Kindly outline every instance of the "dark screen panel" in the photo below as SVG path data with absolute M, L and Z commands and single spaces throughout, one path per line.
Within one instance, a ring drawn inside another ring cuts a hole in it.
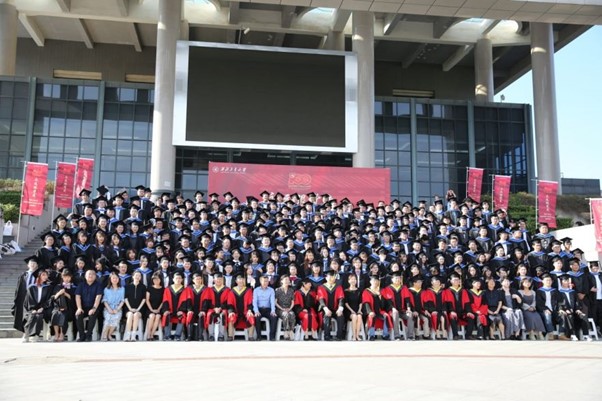
M 341 56 L 200 47 L 190 46 L 188 85 L 187 126 L 186 140 L 192 141 L 271 144 L 306 146 L 345 147 L 345 57 Z

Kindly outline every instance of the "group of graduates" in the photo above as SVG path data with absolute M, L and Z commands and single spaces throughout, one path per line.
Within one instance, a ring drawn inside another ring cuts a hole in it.
M 261 339 L 261 321 L 269 321 L 268 339 L 275 340 L 276 326 L 282 326 L 285 339 L 292 339 L 295 326 L 301 339 L 343 340 L 346 327 L 349 339 L 412 339 L 483 338 L 520 339 L 529 334 L 531 338 L 588 339 L 588 319 L 593 318 L 598 329 L 602 323 L 602 285 L 597 262 L 586 263 L 581 250 L 572 248 L 572 238 L 555 239 L 544 222 L 533 235 L 527 231 L 525 220 L 512 220 L 504 210 L 491 210 L 488 203 L 465 198 L 461 203 L 450 190 L 444 199 L 436 197 L 434 202 L 377 202 L 337 200 L 326 194 L 285 194 L 263 191 L 258 198 L 249 195 L 243 203 L 230 192 L 221 195 L 196 192 L 193 200 L 165 193 L 153 202 L 150 189 L 141 185 L 131 197 L 126 189 L 110 197 L 108 189 L 101 185 L 95 198 L 84 188 L 71 214 L 54 218 L 52 230 L 42 235 L 43 247 L 26 259 L 28 270 L 18 279 L 13 310 L 16 329 L 24 332 L 25 341 L 38 338 L 46 321 L 56 342 L 66 339 L 71 321 L 78 341 L 91 341 L 96 329 L 105 341 L 121 330 L 125 341 L 152 340 L 161 332 L 163 339 L 206 340 L 231 340 L 244 329 L 249 340 Z

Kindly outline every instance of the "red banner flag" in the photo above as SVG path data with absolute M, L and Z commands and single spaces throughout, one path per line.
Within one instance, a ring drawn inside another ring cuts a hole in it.
M 270 192 L 280 192 L 286 195 L 296 193 L 300 195 L 312 192 L 322 194 L 326 193 L 340 201 L 346 197 L 353 203 L 363 198 L 367 203 L 376 203 L 380 201 L 389 202 L 390 194 L 390 170 L 386 168 L 364 168 L 270 165 L 209 162 L 208 192 L 224 193 L 230 191 L 242 201 L 247 196 L 259 196 L 260 192 L 266 190 Z
M 73 204 L 73 195 L 76 169 L 76 165 L 72 163 L 59 162 L 57 169 L 55 187 L 55 206 L 59 208 L 70 208 Z
M 556 219 L 556 206 L 558 187 L 558 182 L 548 181 L 537 181 L 538 186 L 537 191 L 538 194 L 537 199 L 538 219 L 538 223 L 547 223 L 550 228 L 557 228 Z
M 484 169 L 478 168 L 468 168 L 467 187 L 466 192 L 468 197 L 472 199 L 477 202 L 481 202 L 482 184 Z
M 48 170 L 48 165 L 44 163 L 34 163 L 28 162 L 26 164 L 25 177 L 23 185 L 23 191 L 20 209 L 21 214 L 25 215 L 40 216 L 43 212 L 45 191 L 46 187 Z
M 511 180 L 511 176 L 496 175 L 494 176 L 493 195 L 493 203 L 494 209 L 503 209 L 507 211 L 509 202 L 510 188 Z
M 92 179 L 94 167 L 94 159 L 89 159 L 79 158 L 77 161 L 77 168 L 75 182 L 75 188 L 74 192 L 73 197 L 77 197 L 82 189 L 91 189 Z
M 595 233 L 596 249 L 597 252 L 602 252 L 602 198 L 600 199 L 591 199 L 590 204 Z

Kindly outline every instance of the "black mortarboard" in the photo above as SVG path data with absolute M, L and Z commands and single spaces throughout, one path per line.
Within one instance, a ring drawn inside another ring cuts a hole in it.
M 226 191 L 223 195 L 223 197 L 227 197 L 228 196 L 232 197 L 233 195 L 229 190 L 227 193 Z
M 246 199 L 247 199 L 247 203 L 250 203 L 254 201 L 258 201 L 258 199 L 256 197 L 252 196 L 247 196 Z
M 92 192 L 86 189 L 82 189 L 79 194 L 79 196 L 85 196 L 83 195 L 89 196 L 91 193 Z
M 46 237 L 48 237 L 49 236 L 54 238 L 51 232 L 50 231 L 46 231 L 48 232 L 44 232 L 41 236 L 40 234 L 40 238 L 43 240 L 41 241 L 45 241 Z
M 565 237 L 559 240 L 563 243 L 570 242 L 572 241 L 572 238 L 569 237 Z
M 65 216 L 63 214 L 59 214 L 53 221 L 54 224 L 55 222 L 55 224 L 61 219 L 67 220 Z
M 99 194 L 103 195 L 103 196 L 109 192 L 109 190 L 104 184 L 95 189 L 97 190 Z
M 24 262 L 27 263 L 30 261 L 36 261 L 34 262 L 39 263 L 39 260 L 37 256 L 33 255 L 30 256 L 24 259 Z
M 333 270 L 329 270 L 324 274 L 327 276 L 336 276 L 337 272 Z

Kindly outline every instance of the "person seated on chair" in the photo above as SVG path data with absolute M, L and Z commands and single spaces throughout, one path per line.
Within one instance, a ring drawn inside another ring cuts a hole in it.
M 146 305 L 148 312 L 147 323 L 145 332 L 147 341 L 154 341 L 154 336 L 161 324 L 161 311 L 163 300 L 164 289 L 162 284 L 163 280 L 163 276 L 161 271 L 156 271 L 151 278 L 152 285 L 147 288 L 146 295 Z
M 362 294 L 357 285 L 358 282 L 356 274 L 349 274 L 347 278 L 348 284 L 348 288 L 344 290 L 345 298 L 345 316 L 348 324 L 351 323 L 351 333 L 352 341 L 360 341 L 360 334 L 362 330 L 363 323 L 362 306 L 361 298 Z
M 326 283 L 317 287 L 317 297 L 319 304 L 319 309 L 322 315 L 323 322 L 324 340 L 329 341 L 332 339 L 331 334 L 331 325 L 332 319 L 336 319 L 337 327 L 335 340 L 340 342 L 343 338 L 345 319 L 343 312 L 344 310 L 344 301 L 345 297 L 342 285 L 337 284 L 337 272 L 333 270 L 329 270 L 326 274 Z
M 431 286 L 423 292 L 423 301 L 426 315 L 430 317 L 432 329 L 435 331 L 435 339 L 447 339 L 447 333 L 449 320 L 448 315 L 448 304 L 445 296 L 444 289 L 441 284 L 441 280 L 439 276 L 433 276 L 431 279 Z
M 257 335 L 257 340 L 261 340 L 261 331 L 260 326 L 262 318 L 268 318 L 270 326 L 269 335 L 269 340 L 274 341 L 276 332 L 277 316 L 275 310 L 276 306 L 275 297 L 275 292 L 273 288 L 269 287 L 269 277 L 265 274 L 260 277 L 260 287 L 257 287 L 253 292 L 253 309 L 256 319 L 255 324 Z
M 229 314 L 234 311 L 234 306 L 232 305 L 231 290 L 224 285 L 224 278 L 222 273 L 217 272 L 213 274 L 213 286 L 206 291 L 206 301 L 203 306 L 203 310 L 206 314 L 206 318 L 205 325 L 209 332 L 209 337 L 210 341 L 214 341 L 217 335 L 218 341 L 225 341 L 225 332 L 227 325 Z
M 77 342 L 92 341 L 92 336 L 95 326 L 103 293 L 103 289 L 100 283 L 97 279 L 96 273 L 92 270 L 87 270 L 84 276 L 84 280 L 78 284 L 75 293 L 76 310 L 75 314 L 79 336 Z M 84 326 L 84 318 L 88 318 L 88 322 L 87 327 Z
M 179 341 L 181 340 L 185 318 L 187 301 L 186 297 L 185 288 L 183 285 L 183 275 L 179 272 L 175 272 L 173 275 L 173 284 L 164 289 L 164 292 L 162 306 L 162 325 L 164 329 L 164 334 L 163 341 L 170 340 L 168 339 Z M 171 330 L 172 324 L 176 324 L 175 335 L 171 336 Z
M 421 275 L 411 277 L 410 282 L 411 287 L 408 289 L 409 295 L 410 293 L 408 307 L 412 314 L 415 324 L 415 332 L 422 326 L 422 331 L 423 339 L 430 339 L 430 323 L 429 316 L 427 316 L 424 306 L 422 292 L 423 292 L 422 287 L 423 279 Z M 414 336 L 417 338 L 417 331 Z
M 570 339 L 574 341 L 578 341 L 577 332 L 581 330 L 584 340 L 591 341 L 588 335 L 589 331 L 588 317 L 584 310 L 588 310 L 579 298 L 579 293 L 571 288 L 572 282 L 571 276 L 565 275 L 561 277 L 561 288 L 559 288 L 558 304 L 560 323 L 560 330 L 563 334 L 559 335 L 559 339 L 565 340 Z
M 39 269 L 33 273 L 35 280 L 34 284 L 28 287 L 25 299 L 24 306 L 26 313 L 25 334 L 23 338 L 23 342 L 29 342 L 29 337 L 33 337 L 36 342 L 41 335 L 41 332 L 43 328 L 44 320 L 48 320 L 50 310 L 52 291 L 52 287 L 47 284 L 48 274 L 45 270 Z
M 496 325 L 499 331 L 501 340 L 505 340 L 505 326 L 501 314 L 501 310 L 503 306 L 504 295 L 500 289 L 496 288 L 496 282 L 493 278 L 486 281 L 487 286 L 487 290 L 484 291 L 484 301 L 487 306 L 487 314 L 489 321 L 489 339 L 494 339 L 494 334 Z
M 304 335 L 304 340 L 313 340 L 317 339 L 317 331 L 319 328 L 319 316 L 317 312 L 317 297 L 313 285 L 312 280 L 308 278 L 303 278 L 299 289 L 295 293 L 295 305 L 294 307 L 297 318 L 301 323 L 301 327 Z
M 278 317 L 282 322 L 281 329 L 283 333 L 284 340 L 293 340 L 294 336 L 293 331 L 297 320 L 293 311 L 294 305 L 294 290 L 291 286 L 291 283 L 288 274 L 283 274 L 280 278 L 280 286 L 275 290 L 276 310 Z
M 114 331 L 119 329 L 119 325 L 121 321 L 122 313 L 122 309 L 124 305 L 125 297 L 125 289 L 121 285 L 121 281 L 116 273 L 111 273 L 109 276 L 109 281 L 103 293 L 103 300 L 104 308 L 103 313 L 104 321 L 101 333 L 101 341 L 106 341 L 110 339 Z
M 192 285 L 186 288 L 187 294 L 186 330 L 187 334 L 186 341 L 196 340 L 199 341 L 204 341 L 205 323 L 206 314 L 203 310 L 203 303 L 206 302 L 205 292 L 208 291 L 203 282 L 203 276 L 201 272 L 195 272 L 192 277 Z
M 139 323 L 146 309 L 146 294 L 147 290 L 146 286 L 142 283 L 143 275 L 141 271 L 137 270 L 132 275 L 132 282 L 125 287 L 125 299 L 126 317 L 126 321 L 124 337 L 124 341 L 136 341 L 135 333 L 138 329 Z M 147 281 L 151 282 L 150 277 Z
M 407 339 L 414 339 L 414 321 L 413 316 L 408 307 L 410 301 L 409 299 L 410 295 L 407 288 L 402 285 L 402 278 L 400 272 L 395 272 L 391 274 L 391 284 L 382 289 L 381 293 L 387 301 L 387 310 L 390 315 L 392 320 L 394 339 L 401 340 L 400 327 L 401 320 L 403 320 L 406 326 L 405 333 Z
M 236 328 L 247 330 L 247 337 L 250 341 L 254 341 L 255 316 L 253 312 L 253 288 L 245 286 L 246 280 L 244 274 L 240 273 L 235 276 L 236 285 L 232 288 L 231 292 L 233 299 L 232 303 L 234 310 L 230 315 L 228 321 L 228 335 L 232 341 L 234 338 Z
M 368 328 L 368 338 L 371 342 L 375 340 L 375 331 L 378 326 L 379 322 L 382 322 L 383 328 L 382 340 L 389 340 L 388 328 L 392 326 L 392 322 L 390 316 L 386 310 L 386 299 L 381 295 L 380 286 L 380 278 L 378 275 L 374 275 L 370 277 L 370 287 L 364 290 L 362 294 L 362 305 L 364 314 L 366 317 L 366 325 Z
M 54 287 L 53 294 L 51 299 L 53 308 L 51 318 L 51 324 L 54 328 L 55 337 L 55 341 L 60 342 L 64 340 L 64 336 L 68 329 L 68 325 L 70 321 L 73 321 L 73 317 L 75 310 L 75 286 L 72 282 L 72 274 L 70 270 L 66 268 L 64 268 L 61 273 L 61 282 Z
M 473 278 L 471 281 L 471 289 L 466 292 L 468 297 L 466 318 L 467 320 L 467 339 L 473 339 L 472 333 L 476 327 L 477 333 L 477 338 L 482 341 L 483 338 L 483 331 L 488 325 L 488 321 L 487 317 L 488 311 L 488 305 L 484 297 L 483 291 L 481 291 L 481 287 L 482 281 L 478 278 Z

